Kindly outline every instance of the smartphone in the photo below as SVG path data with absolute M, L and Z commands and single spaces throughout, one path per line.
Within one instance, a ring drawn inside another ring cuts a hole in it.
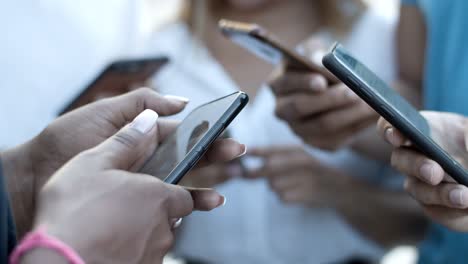
M 323 59 L 324 66 L 328 69 L 350 88 L 378 113 L 399 130 L 423 153 L 440 164 L 447 173 L 451 176 L 459 183 L 468 186 L 468 171 L 447 152 L 448 148 L 457 150 L 456 143 L 447 138 L 443 138 L 431 129 L 429 122 L 408 102 L 394 90 L 392 89 L 374 73 L 349 53 L 337 42 L 328 54 Z
M 231 21 L 223 19 L 219 21 L 219 27 L 223 35 L 260 58 L 274 65 L 278 65 L 283 61 L 287 61 L 288 68 L 292 70 L 317 72 L 325 76 L 330 81 L 336 83 L 337 79 L 326 69 L 321 65 L 316 65 L 306 58 L 298 54 L 298 53 L 282 44 L 275 36 L 260 26 L 255 24 Z
M 128 92 L 131 88 L 140 85 L 144 85 L 146 81 L 164 66 L 169 61 L 167 57 L 154 57 L 156 58 L 133 59 L 116 61 L 107 66 L 84 90 L 80 91 L 78 95 L 62 109 L 58 114 L 61 115 L 74 109 L 97 100 L 101 97 L 114 96 Z
M 242 92 L 236 92 L 200 106 L 195 109 L 187 116 L 170 136 L 161 143 L 151 157 L 145 163 L 140 172 L 154 176 L 169 184 L 177 184 L 190 169 L 193 168 L 209 147 L 223 132 L 234 119 L 242 110 L 248 102 L 248 95 Z

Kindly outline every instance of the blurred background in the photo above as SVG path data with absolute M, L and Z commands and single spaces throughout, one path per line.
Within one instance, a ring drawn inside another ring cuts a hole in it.
M 93 80 L 110 64 L 115 61 L 158 56 L 169 54 L 172 59 L 172 42 L 166 42 L 160 33 L 165 31 L 186 16 L 189 0 L 103 0 L 99 1 L 83 0 L 78 1 L 64 0 L 25 0 L 21 1 L 5 0 L 0 2 L 0 25 L 3 36 L 0 45 L 0 71 L 2 75 L 0 84 L 0 149 L 12 147 L 32 138 L 74 101 Z M 398 17 L 398 0 L 364 0 L 374 15 L 380 17 L 390 28 L 394 27 Z M 386 253 L 381 263 L 388 264 L 416 263 L 416 252 L 412 246 L 402 245 Z M 163 80 L 176 77 L 168 73 L 159 78 L 151 76 L 145 84 L 156 85 Z M 176 260 L 169 256 L 166 263 L 183 263 L 182 259 Z M 341 0 L 342 5 L 345 9 L 351 1 Z M 93 99 L 86 99 L 91 101 L 105 96 L 101 94 Z M 368 41 L 372 43 L 379 41 L 371 37 Z M 187 43 L 186 50 L 191 47 Z M 169 88 L 164 92 L 172 92 Z M 165 45 L 159 45 L 159 40 Z

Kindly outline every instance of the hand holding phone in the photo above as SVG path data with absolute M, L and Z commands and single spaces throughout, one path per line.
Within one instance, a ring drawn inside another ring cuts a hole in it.
M 213 142 L 217 139 L 248 102 L 248 96 L 242 92 L 237 92 L 203 105 L 192 111 L 181 123 L 168 138 L 165 139 L 150 158 L 146 162 L 140 171 L 146 174 L 152 175 L 168 183 L 177 184 L 197 163 L 205 153 Z M 243 151 L 245 153 L 245 145 Z
M 394 90 L 388 86 L 374 73 L 337 43 L 330 52 L 324 57 L 323 61 L 324 65 L 357 94 L 371 107 L 409 139 L 417 150 L 438 163 L 449 175 L 459 183 L 468 186 L 468 164 L 460 163 L 460 158 L 464 159 L 467 157 L 462 155 L 466 149 L 464 142 L 464 135 L 457 135 L 451 138 L 447 136 L 445 131 L 450 124 L 445 123 L 440 120 L 434 123 L 429 123 L 427 119 L 423 116 L 409 103 Z
M 436 162 L 422 153 L 413 148 L 410 141 L 399 131 L 388 122 L 381 118 L 378 125 L 379 132 L 394 148 L 392 155 L 392 164 L 397 169 L 408 176 L 405 184 L 405 188 L 411 195 L 415 199 L 420 203 L 427 215 L 435 221 L 452 229 L 462 232 L 468 232 L 468 188 L 462 185 L 455 183 L 453 179 L 445 173 L 443 168 Z M 423 111 L 421 113 L 428 122 L 433 132 L 439 138 L 438 141 L 448 153 L 467 169 L 468 167 L 468 152 L 466 135 L 468 135 L 467 118 L 456 114 L 436 112 L 429 112 Z
M 222 19 L 219 23 L 219 27 L 223 35 L 260 58 L 274 65 L 278 65 L 281 63 L 285 63 L 287 68 L 294 71 L 301 71 L 317 73 L 326 77 L 327 81 L 334 82 L 338 80 L 323 67 L 320 62 L 316 63 L 301 55 L 294 50 L 285 46 L 277 37 L 270 33 L 265 29 L 258 25 L 254 24 L 239 22 Z

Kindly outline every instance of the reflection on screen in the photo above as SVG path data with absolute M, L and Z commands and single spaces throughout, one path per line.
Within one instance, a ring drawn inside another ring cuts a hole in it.
M 283 57 L 281 52 L 249 35 L 240 33 L 230 33 L 230 37 L 234 42 L 247 49 L 259 57 L 269 62 L 274 65 L 278 65 L 282 61 Z
M 460 162 L 460 164 L 465 164 L 468 158 L 468 153 L 465 148 L 464 139 L 462 138 L 452 138 L 442 137 L 447 133 L 443 131 L 447 126 L 451 125 L 453 126 L 452 122 L 441 120 L 430 125 L 423 116 L 401 96 L 397 92 L 392 89 L 383 81 L 364 65 L 347 53 L 342 47 L 338 46 L 333 52 L 340 62 L 346 66 L 353 74 L 356 78 L 365 83 L 368 88 L 374 91 L 374 96 L 378 96 L 383 101 L 394 107 L 392 107 L 400 117 L 406 119 L 416 129 L 422 134 L 433 141 L 454 159 Z M 468 169 L 466 165 L 464 169 Z
M 209 131 L 221 118 L 226 111 L 235 101 L 238 95 L 235 94 L 201 106 L 192 111 L 182 122 L 177 128 L 174 133 L 163 142 L 152 156 L 146 163 L 141 170 L 141 172 L 155 176 L 162 180 L 166 178 L 187 155 L 193 150 L 197 148 L 199 143 L 203 140 Z

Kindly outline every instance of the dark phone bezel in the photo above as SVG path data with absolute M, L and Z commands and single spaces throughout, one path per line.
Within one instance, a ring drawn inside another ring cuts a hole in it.
M 379 114 L 399 130 L 413 143 L 416 148 L 439 164 L 451 176 L 459 183 L 468 186 L 468 172 L 440 146 L 429 137 L 425 135 L 414 125 L 397 109 L 392 105 L 379 93 L 374 89 L 370 88 L 367 83 L 361 80 L 357 74 L 356 74 L 340 61 L 335 54 L 336 49 L 340 46 L 337 42 L 333 48 L 323 59 L 324 66 L 351 89 Z M 406 101 L 396 92 L 392 90 L 391 93 Z
M 90 90 L 97 82 L 110 72 L 116 71 L 120 71 L 128 65 L 128 67 L 132 67 L 136 64 L 140 64 L 140 67 L 144 67 L 148 64 L 155 64 L 155 69 L 150 75 L 150 76 L 156 73 L 164 66 L 169 62 L 169 57 L 159 56 L 152 58 L 130 59 L 119 60 L 113 62 L 106 67 L 82 90 L 61 110 L 59 111 L 58 116 L 62 115 L 68 112 L 73 109 L 74 105 L 82 99 Z M 133 70 L 129 71 L 127 71 L 131 73 L 136 73 Z
M 198 141 L 184 158 L 169 174 L 163 181 L 170 184 L 177 184 L 197 163 L 206 152 L 211 144 L 217 139 L 247 104 L 249 100 L 248 95 L 239 91 L 217 99 L 199 106 L 192 111 L 192 112 L 205 106 L 232 96 L 237 96 L 233 103 L 229 106 L 220 118 L 208 131 L 199 142 Z
M 219 20 L 219 28 L 224 36 L 231 40 L 234 34 L 241 34 L 253 38 L 258 41 L 259 41 L 273 49 L 277 50 L 282 53 L 286 60 L 289 69 L 297 71 L 308 71 L 317 72 L 325 76 L 330 82 L 336 83 L 337 79 L 329 72 L 324 68 L 311 63 L 308 59 L 282 44 L 275 36 L 259 25 L 255 24 L 241 22 L 231 21 L 225 19 Z M 254 47 L 248 47 L 241 46 L 256 55 L 255 51 L 249 50 Z

